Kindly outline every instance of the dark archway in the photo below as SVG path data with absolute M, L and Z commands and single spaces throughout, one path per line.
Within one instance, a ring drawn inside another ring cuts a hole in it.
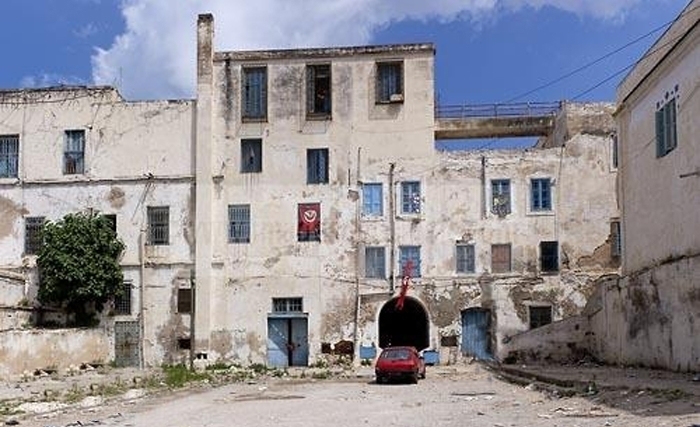
M 379 320 L 379 347 L 384 348 L 390 346 L 413 346 L 419 351 L 429 347 L 429 325 L 427 313 L 421 304 L 415 299 L 410 297 L 406 297 L 402 308 L 398 309 L 396 303 L 399 298 L 394 298 L 387 302 L 380 311 Z

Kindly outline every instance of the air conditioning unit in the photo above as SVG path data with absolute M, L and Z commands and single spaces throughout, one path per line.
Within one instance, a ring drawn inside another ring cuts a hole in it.
M 390 102 L 401 102 L 405 99 L 404 98 L 403 94 L 397 93 L 395 94 L 390 95 L 390 99 L 389 97 Z

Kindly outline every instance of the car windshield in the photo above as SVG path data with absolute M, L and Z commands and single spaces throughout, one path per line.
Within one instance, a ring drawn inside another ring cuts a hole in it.
M 405 349 L 389 349 L 391 350 L 386 350 L 383 354 L 382 358 L 386 359 L 397 360 L 406 360 L 410 358 L 410 354 L 409 350 Z

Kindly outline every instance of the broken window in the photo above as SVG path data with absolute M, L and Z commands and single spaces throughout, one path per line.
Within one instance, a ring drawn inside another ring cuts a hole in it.
M 320 242 L 321 240 L 320 234 L 321 228 L 320 207 L 320 203 L 306 203 L 298 205 L 298 225 L 297 234 L 299 242 L 315 241 Z
M 403 93 L 403 62 L 399 61 L 394 61 L 390 62 L 377 62 L 376 100 L 377 103 L 398 103 L 403 102 L 404 98 Z
M 555 272 L 559 271 L 558 246 L 558 241 L 541 241 L 540 244 L 540 268 L 542 272 Z
M 307 149 L 307 184 L 324 184 L 329 182 L 328 165 L 328 161 L 329 153 L 327 148 L 321 149 Z
M 41 236 L 41 231 L 45 221 L 45 217 L 25 217 L 25 255 L 30 255 L 37 254 L 41 248 L 42 243 Z
M 369 216 L 378 217 L 383 215 L 383 187 L 381 183 L 364 183 L 362 187 L 363 208 L 362 212 L 364 216 Z
M 84 174 L 84 160 L 85 138 L 85 130 L 65 130 L 65 144 L 63 168 L 63 174 Z
M 148 207 L 147 210 L 148 227 L 147 244 L 150 245 L 169 245 L 169 207 L 165 206 L 163 207 Z
M 114 300 L 114 313 L 117 315 L 131 315 L 131 309 L 132 287 L 131 283 L 126 282 L 123 283 L 121 293 L 116 296 Z
M 491 246 L 492 264 L 492 273 L 506 273 L 511 271 L 511 244 L 494 244 Z
M 365 247 L 365 277 L 368 278 L 384 279 L 386 277 L 385 266 L 385 247 Z
M 229 227 L 229 243 L 250 243 L 250 205 L 229 205 L 228 209 Z
M 303 313 L 303 298 L 272 298 L 272 312 L 277 314 L 292 313 Z
M 241 139 L 241 173 L 256 173 L 262 171 L 262 139 Z
M 264 121 L 267 117 L 267 67 L 245 67 L 242 72 L 243 81 L 242 88 L 242 119 L 245 121 Z
M 0 178 L 17 178 L 18 176 L 19 140 L 19 135 L 0 135 Z
M 329 64 L 321 64 L 319 65 L 308 65 L 306 69 L 307 71 L 307 117 L 314 118 L 330 118 L 332 105 L 331 102 L 331 68 Z
M 192 288 L 179 288 L 178 291 L 177 308 L 177 312 L 183 314 L 187 314 L 192 312 L 193 297 Z
M 656 157 L 663 157 L 671 151 L 676 148 L 677 144 L 676 107 L 676 95 L 671 95 L 668 92 L 664 101 L 657 104 L 657 110 L 655 115 L 656 139 Z
M 622 254 L 622 243 L 621 228 L 621 224 L 619 220 L 615 220 L 610 222 L 610 230 L 611 252 L 611 257 L 615 259 L 619 258 Z
M 552 323 L 552 306 L 529 306 L 529 317 L 530 329 L 534 329 L 548 324 Z
M 511 204 L 510 183 L 510 179 L 498 179 L 491 181 L 492 193 L 492 212 L 500 217 L 503 217 L 511 213 Z
M 403 277 L 407 276 L 411 278 L 421 277 L 421 267 L 420 246 L 399 246 L 399 272 Z
M 539 178 L 531 180 L 531 212 L 546 211 L 551 211 L 552 207 L 551 190 L 551 178 Z
M 401 183 L 401 212 L 404 214 L 417 214 L 421 212 L 421 193 L 420 182 L 416 181 L 407 181 Z
M 457 242 L 456 247 L 456 273 L 475 273 L 475 248 L 473 244 L 469 244 Z

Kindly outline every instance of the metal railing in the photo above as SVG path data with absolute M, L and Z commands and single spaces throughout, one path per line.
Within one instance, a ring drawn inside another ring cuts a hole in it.
M 561 110 L 562 103 L 558 101 L 556 102 L 509 103 L 497 104 L 483 104 L 444 106 L 437 106 L 435 110 L 435 117 L 438 119 L 481 118 L 512 117 L 537 117 L 554 115 Z

